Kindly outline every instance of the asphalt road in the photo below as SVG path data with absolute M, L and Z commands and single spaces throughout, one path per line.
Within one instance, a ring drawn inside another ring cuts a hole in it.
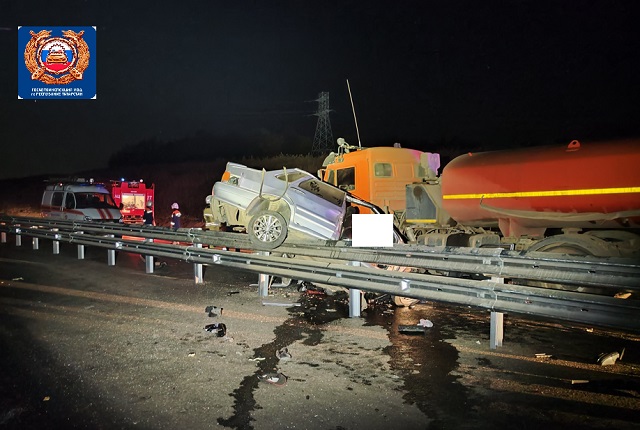
M 9 242 L 0 245 L 0 428 L 19 429 L 89 428 L 94 429 L 198 429 L 221 428 L 250 429 L 294 428 L 299 429 L 439 429 L 515 427 L 520 429 L 557 428 L 640 428 L 640 335 L 522 318 L 506 315 L 504 346 L 496 350 L 489 349 L 489 315 L 483 310 L 432 303 L 419 304 L 411 308 L 396 308 L 382 304 L 365 311 L 362 318 L 345 318 L 347 303 L 343 297 L 299 292 L 297 287 L 272 287 L 270 298 L 258 298 L 255 275 L 216 267 L 205 270 L 205 285 L 195 285 L 192 265 L 171 261 L 147 275 L 138 255 L 120 253 L 115 267 L 108 266 L 106 251 L 87 248 L 85 260 L 78 260 L 74 246 L 62 245 L 60 255 L 53 255 L 47 244 L 41 242 L 39 251 Z M 417 324 L 423 318 L 434 324 L 422 334 L 404 334 L 398 327 Z M 623 352 L 622 359 L 607 367 L 595 363 L 600 353 Z M 203 328 L 212 322 L 226 325 L 226 335 L 221 337 Z M 219 315 L 209 317 L 205 307 L 217 306 Z M 276 357 L 285 347 L 291 357 Z

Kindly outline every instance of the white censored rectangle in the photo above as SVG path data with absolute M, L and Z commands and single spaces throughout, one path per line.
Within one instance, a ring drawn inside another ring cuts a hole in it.
M 354 214 L 352 221 L 352 247 L 393 247 L 393 214 Z

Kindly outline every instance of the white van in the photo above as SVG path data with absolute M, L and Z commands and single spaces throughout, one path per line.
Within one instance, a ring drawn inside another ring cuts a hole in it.
M 78 179 L 74 181 L 61 181 L 47 185 L 43 194 L 41 208 L 43 217 L 61 220 L 80 221 L 116 222 L 122 222 L 122 216 L 111 195 L 104 185 L 95 183 L 91 180 Z

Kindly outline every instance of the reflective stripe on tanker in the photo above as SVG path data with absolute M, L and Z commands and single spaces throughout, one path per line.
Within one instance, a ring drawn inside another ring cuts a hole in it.
M 525 197 L 546 197 L 569 196 L 601 195 L 614 194 L 625 194 L 640 193 L 640 187 L 624 187 L 620 188 L 587 189 L 567 190 L 533 191 L 494 193 L 457 194 L 443 195 L 443 199 L 447 200 L 462 199 L 489 199 L 502 198 Z

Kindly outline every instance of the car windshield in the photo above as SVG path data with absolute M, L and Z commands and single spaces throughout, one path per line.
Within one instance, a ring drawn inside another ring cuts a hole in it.
M 145 206 L 145 194 L 122 193 L 121 202 L 123 206 L 123 209 L 130 210 L 144 210 Z

